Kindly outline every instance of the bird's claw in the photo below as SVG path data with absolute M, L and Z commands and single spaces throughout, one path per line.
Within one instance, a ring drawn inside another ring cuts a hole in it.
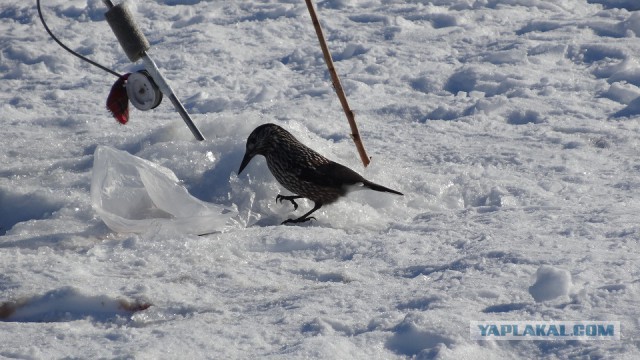
M 292 196 L 284 196 L 280 194 L 279 193 L 276 197 L 276 202 L 278 202 L 282 203 L 283 200 L 287 200 L 291 202 L 292 203 L 294 207 L 294 211 L 297 210 L 298 206 L 298 204 L 294 201 L 294 197 Z

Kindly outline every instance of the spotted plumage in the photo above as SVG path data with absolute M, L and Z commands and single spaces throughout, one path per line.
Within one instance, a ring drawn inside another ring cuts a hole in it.
M 359 186 L 378 191 L 404 195 L 399 192 L 371 182 L 349 168 L 328 159 L 301 143 L 291 134 L 280 126 L 271 123 L 258 126 L 248 137 L 246 145 L 246 151 L 238 172 L 239 175 L 255 155 L 264 155 L 269 169 L 279 183 L 295 195 L 289 196 L 277 195 L 276 201 L 290 200 L 296 210 L 298 206 L 294 199 L 306 198 L 314 202 L 312 210 L 298 218 L 286 220 L 282 223 L 295 223 L 307 221 L 315 218 L 308 216 L 323 205 L 332 203 L 346 194 L 351 186 Z

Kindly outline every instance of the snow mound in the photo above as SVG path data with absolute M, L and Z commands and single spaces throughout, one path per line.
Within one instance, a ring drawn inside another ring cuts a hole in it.
M 606 9 L 619 8 L 629 10 L 629 11 L 640 10 L 640 4 L 635 0 L 589 0 L 586 2 L 593 4 L 601 4 Z
M 18 223 L 35 219 L 40 219 L 49 217 L 49 215 L 63 207 L 60 203 L 50 198 L 47 193 L 43 191 L 39 191 L 27 193 L 18 192 L 13 189 L 7 189 L 0 186 L 0 236 L 5 235 L 9 229 Z
M 536 280 L 534 284 L 529 287 L 529 292 L 537 303 L 556 299 L 557 298 L 568 295 L 571 284 L 571 276 L 568 271 L 544 265 L 539 268 L 536 273 Z
M 184 234 L 203 234 L 222 231 L 233 223 L 231 219 L 237 213 L 235 209 L 231 209 L 220 205 L 204 202 L 190 195 L 172 171 L 148 161 L 116 149 L 100 146 L 95 150 L 93 173 L 91 185 L 92 207 L 109 228 L 117 232 L 140 233 L 159 228 Z
M 397 354 L 413 357 L 424 358 L 434 358 L 441 354 L 444 349 L 455 344 L 456 340 L 452 337 L 437 330 L 432 325 L 433 319 L 419 313 L 410 313 L 393 329 L 394 335 L 387 340 L 386 347 Z
M 634 100 L 630 102 L 627 106 L 614 114 L 613 116 L 618 118 L 623 117 L 631 117 L 640 114 L 640 97 L 639 97 Z
M 146 310 L 151 304 L 139 301 L 130 301 L 122 299 L 117 299 L 102 295 L 98 296 L 88 296 L 71 287 L 65 287 L 44 293 L 43 295 L 12 302 L 0 303 L 0 321 L 11 322 L 57 322 L 77 320 L 87 318 L 91 318 L 96 321 L 108 321 L 122 316 L 127 317 L 138 311 Z

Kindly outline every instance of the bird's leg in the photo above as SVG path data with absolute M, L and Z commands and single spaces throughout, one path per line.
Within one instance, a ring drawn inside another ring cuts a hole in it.
M 278 200 L 281 204 L 283 200 L 287 200 L 291 202 L 293 204 L 294 208 L 294 210 L 297 210 L 298 206 L 298 204 L 293 200 L 295 199 L 304 198 L 301 196 L 284 196 L 280 194 L 279 193 L 276 197 L 276 202 L 278 202 Z
M 305 222 L 311 220 L 316 220 L 316 218 L 314 217 L 310 217 L 308 216 L 317 210 L 323 205 L 319 202 L 315 202 L 313 208 L 308 212 L 300 217 L 296 219 L 289 219 L 282 222 L 282 224 L 293 223 L 298 223 Z

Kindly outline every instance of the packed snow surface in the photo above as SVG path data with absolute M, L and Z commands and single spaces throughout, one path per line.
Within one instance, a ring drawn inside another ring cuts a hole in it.
M 0 357 L 26 359 L 75 358 L 229 358 L 424 359 L 601 358 L 640 359 L 640 227 L 638 223 L 640 180 L 640 8 L 637 0 L 325 0 L 316 2 L 321 23 L 372 164 L 363 168 L 335 93 L 304 1 L 207 1 L 189 0 L 129 1 L 130 9 L 152 46 L 150 53 L 207 139 L 198 143 L 166 98 L 158 108 L 144 112 L 132 109 L 130 124 L 120 126 L 104 108 L 115 77 L 68 54 L 48 36 L 37 16 L 35 1 L 4 0 L 0 6 L 0 122 Z M 256 157 L 239 177 L 237 173 L 249 132 L 267 121 L 283 126 L 308 146 L 405 196 L 359 190 L 313 214 L 317 220 L 295 226 L 281 226 L 283 220 L 301 215 L 314 205 L 304 199 L 295 213 L 290 203 L 275 203 L 276 194 L 287 194 L 270 174 L 262 157 Z M 141 66 L 130 63 L 104 19 L 105 5 L 99 0 L 42 0 L 44 15 L 53 32 L 72 49 L 123 74 Z M 469 321 L 591 320 L 621 322 L 621 341 L 474 341 L 469 337 Z M 108 194 L 112 211 L 124 210 L 134 220 L 158 219 L 142 227 L 115 230 L 99 203 Z M 100 161 L 100 153 L 123 157 L 119 164 Z

